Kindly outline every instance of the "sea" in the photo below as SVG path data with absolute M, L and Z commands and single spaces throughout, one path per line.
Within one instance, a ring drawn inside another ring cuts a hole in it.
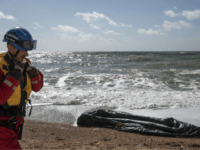
M 28 57 L 32 63 L 32 65 L 39 69 L 44 74 L 44 87 L 38 92 L 32 92 L 30 96 L 33 105 L 34 105 L 31 119 L 35 119 L 44 120 L 52 122 L 63 122 L 75 124 L 76 121 L 79 115 L 85 111 L 92 109 L 102 108 L 120 111 L 133 112 L 143 115 L 152 114 L 149 112 L 155 112 L 153 117 L 159 117 L 159 113 L 166 112 L 170 115 L 179 113 L 180 118 L 187 114 L 189 118 L 196 116 L 200 109 L 200 51 L 150 51 L 146 52 L 142 51 L 92 52 L 78 52 L 56 51 L 30 51 Z M 27 114 L 29 113 L 30 108 L 28 105 Z M 194 121 L 199 118 L 193 118 Z M 172 111 L 174 113 L 168 113 Z

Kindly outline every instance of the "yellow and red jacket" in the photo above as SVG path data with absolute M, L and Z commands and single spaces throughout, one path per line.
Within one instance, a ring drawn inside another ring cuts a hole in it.
M 4 66 L 8 65 L 8 62 L 5 60 L 4 55 L 7 53 L 1 53 L 0 56 L 0 105 L 7 103 L 8 106 L 18 106 L 20 105 L 21 97 L 21 89 L 20 82 L 8 74 L 6 73 L 10 72 L 3 67 Z M 30 79 L 28 75 L 29 74 L 25 74 L 28 76 L 26 77 L 27 81 L 26 83 L 27 83 L 26 87 L 23 88 L 23 91 L 26 91 L 27 95 L 26 99 L 24 100 L 25 104 L 29 98 L 30 94 L 32 90 L 36 92 L 38 92 L 43 86 L 43 75 L 38 69 L 39 74 L 37 77 Z M 25 60 L 29 62 L 30 64 L 30 60 L 25 58 Z M 24 82 L 24 76 L 22 79 L 22 82 Z

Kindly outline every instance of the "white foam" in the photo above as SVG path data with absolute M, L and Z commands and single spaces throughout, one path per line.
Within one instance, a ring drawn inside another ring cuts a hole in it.
M 133 90 L 125 89 L 117 89 L 113 88 L 105 89 L 93 89 L 95 88 L 79 89 L 77 88 L 67 89 L 67 87 L 62 87 L 44 87 L 41 91 L 37 93 L 33 93 L 31 99 L 33 99 L 33 102 L 38 103 L 44 102 L 47 103 L 53 103 L 58 102 L 56 103 L 66 104 L 92 106 L 105 106 L 128 109 L 132 110 L 133 109 L 151 109 L 182 108 L 186 108 L 193 107 L 200 108 L 200 102 L 199 100 L 200 94 L 198 90 L 188 91 L 158 90 L 150 89 L 146 90 L 142 89 L 131 89 Z
M 44 86 L 42 90 L 36 94 L 33 92 L 33 98 L 35 102 L 59 102 L 64 104 L 68 104 L 72 102 L 76 102 L 82 105 L 93 106 L 107 106 L 128 109 L 138 109 L 145 108 L 154 109 L 177 108 L 196 107 L 200 107 L 199 96 L 200 98 L 199 89 L 200 85 L 198 81 L 192 78 L 183 76 L 192 74 L 199 75 L 200 70 L 188 70 L 174 69 L 170 68 L 165 72 L 164 76 L 173 72 L 171 79 L 175 82 L 179 83 L 176 90 L 171 89 L 169 85 L 170 83 L 163 83 L 164 79 L 160 76 L 160 72 L 153 72 L 156 70 L 144 70 L 135 69 L 134 64 L 132 68 L 118 68 L 112 67 L 112 64 L 108 64 L 109 60 L 105 54 L 99 55 L 92 55 L 93 58 L 97 60 L 97 68 L 93 68 L 87 67 L 92 64 L 86 57 L 81 54 L 77 54 L 64 52 L 34 52 L 32 58 L 34 63 L 39 64 L 39 69 L 45 72 L 45 77 L 52 77 L 52 82 L 45 79 Z M 63 64 L 66 63 L 66 68 L 69 67 L 73 71 L 68 74 L 59 71 L 64 68 L 63 67 L 56 64 Z M 117 71 L 119 73 L 129 72 L 125 74 L 113 74 Z M 106 67 L 107 70 L 99 71 L 99 70 Z M 190 91 L 177 91 L 180 90 L 186 90 L 190 89 Z M 167 76 L 166 82 L 170 79 Z M 50 68 L 53 64 L 55 68 Z M 106 73 L 108 69 L 111 73 Z M 121 58 L 117 58 L 120 62 Z M 94 73 L 92 69 L 95 69 Z M 57 83 L 54 83 L 56 79 Z M 67 85 L 68 82 L 71 85 Z M 161 69 L 161 74 L 163 73 Z M 155 78 L 152 76 L 155 75 Z
M 184 75 L 193 74 L 200 74 L 200 70 L 183 70 L 183 71 L 178 74 Z
M 55 84 L 60 87 L 61 87 L 66 85 L 64 81 L 71 75 L 66 75 L 60 78 L 59 79 L 57 83 Z
M 45 72 L 50 73 L 48 72 L 53 72 L 54 70 L 54 72 L 59 70 L 59 68 L 52 68 L 48 69 L 45 69 Z

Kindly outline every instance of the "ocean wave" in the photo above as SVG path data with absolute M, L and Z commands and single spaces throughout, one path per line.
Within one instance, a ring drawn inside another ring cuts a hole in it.
M 123 107 L 129 109 L 158 109 L 173 108 L 196 107 L 200 107 L 199 97 L 200 97 L 199 91 L 200 87 L 199 80 L 200 61 L 196 60 L 199 56 L 197 52 L 193 52 L 186 55 L 188 52 L 120 52 L 41 52 L 37 53 L 35 52 L 30 55 L 33 65 L 39 69 L 44 75 L 44 87 L 39 93 L 32 93 L 31 99 L 35 102 L 42 103 L 42 102 L 53 103 L 56 105 L 70 105 L 105 106 L 116 108 L 119 107 Z
M 184 70 L 178 74 L 187 75 L 196 75 L 194 74 L 199 75 L 200 74 L 200 70 Z
M 94 88 L 80 89 L 76 88 L 66 91 L 64 88 L 60 89 L 54 89 L 54 92 L 48 88 L 47 88 L 41 92 L 42 97 L 30 97 L 34 103 L 53 103 L 53 105 L 74 105 L 93 106 L 97 107 L 102 106 L 114 107 L 117 108 L 122 107 L 126 109 L 150 109 L 183 108 L 189 108 L 191 107 L 200 108 L 200 101 L 198 100 L 200 96 L 199 90 L 191 91 L 185 91 L 163 90 L 158 90 L 160 91 L 149 89 L 122 89 L 124 90 L 116 89 L 92 89 Z
M 181 52 L 178 54 L 183 55 L 200 55 L 200 52 L 196 51 L 190 51 L 192 52 L 187 51 L 189 52 Z
M 154 58 L 148 57 L 150 56 L 146 56 L 138 55 L 140 56 L 134 55 L 130 56 L 129 57 L 127 60 L 129 62 L 134 62 L 147 61 L 158 61 L 161 59 Z
M 144 65 L 147 67 L 158 69 L 160 68 L 167 69 L 177 69 L 186 68 L 184 69 L 191 68 L 200 68 L 200 64 L 196 63 L 188 62 L 162 62 L 158 63 L 148 63 Z

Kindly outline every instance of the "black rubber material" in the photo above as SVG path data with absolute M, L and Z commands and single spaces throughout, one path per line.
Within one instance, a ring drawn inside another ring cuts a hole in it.
M 83 113 L 78 119 L 77 122 L 78 126 L 89 127 L 111 128 L 117 130 L 121 131 L 138 133 L 151 135 L 170 136 L 176 136 L 195 137 L 200 137 L 200 127 L 190 124 L 185 122 L 179 121 L 173 118 L 158 118 L 142 116 L 131 114 L 129 113 L 112 111 L 112 110 L 99 109 L 94 111 L 88 112 Z

